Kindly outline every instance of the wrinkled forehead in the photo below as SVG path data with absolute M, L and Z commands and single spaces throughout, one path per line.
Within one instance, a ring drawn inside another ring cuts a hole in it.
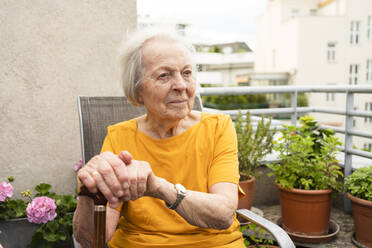
M 171 37 L 163 36 L 157 36 L 147 40 L 142 47 L 142 58 L 144 66 L 153 65 L 156 63 L 161 62 L 165 60 L 183 60 L 185 63 L 192 64 L 192 54 L 189 50 L 182 42 L 175 39 Z

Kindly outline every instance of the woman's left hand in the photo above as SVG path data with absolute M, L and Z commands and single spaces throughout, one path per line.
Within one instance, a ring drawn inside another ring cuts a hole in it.
M 123 201 L 135 200 L 145 195 L 152 196 L 156 193 L 156 189 L 158 188 L 158 184 L 156 183 L 158 178 L 154 175 L 151 167 L 149 163 L 145 161 L 140 161 L 132 159 L 128 164 L 129 152 L 120 152 L 119 157 L 122 161 L 126 163 L 126 172 L 127 172 L 125 176 L 118 179 L 123 182 L 123 187 L 124 195 L 119 199 Z

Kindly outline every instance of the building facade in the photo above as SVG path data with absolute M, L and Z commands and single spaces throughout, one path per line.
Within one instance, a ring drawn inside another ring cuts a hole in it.
M 270 0 L 263 14 L 257 18 L 258 28 L 256 49 L 255 72 L 259 74 L 274 73 L 289 73 L 287 84 L 300 85 L 360 85 L 367 84 L 372 85 L 372 1 L 364 0 Z M 314 93 L 309 96 L 309 106 L 324 106 L 345 109 L 345 95 L 337 94 Z M 314 117 L 325 124 L 337 126 L 344 126 L 344 116 L 332 116 L 313 113 Z M 354 109 L 372 111 L 372 97 L 368 95 L 358 95 L 355 98 Z M 354 123 L 356 129 L 363 130 L 372 130 L 372 118 L 355 118 Z M 359 148 L 372 149 L 372 144 L 366 139 L 355 137 L 354 144 Z M 268 84 L 272 84 L 276 80 L 271 80 Z

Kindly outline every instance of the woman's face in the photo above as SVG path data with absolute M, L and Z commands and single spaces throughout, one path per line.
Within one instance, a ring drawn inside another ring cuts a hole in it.
M 140 92 L 140 99 L 144 104 L 146 108 L 148 116 L 160 120 L 179 120 L 185 118 L 190 111 L 192 110 L 196 85 L 190 55 L 183 45 L 169 38 L 161 37 L 157 37 L 146 42 L 142 50 L 142 57 L 145 71 L 143 83 Z

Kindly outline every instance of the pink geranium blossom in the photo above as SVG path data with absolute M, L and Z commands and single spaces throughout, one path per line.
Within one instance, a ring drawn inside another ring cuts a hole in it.
M 27 209 L 26 209 L 28 221 L 31 222 L 39 224 L 44 223 L 46 223 L 53 220 L 56 216 L 56 205 L 54 200 L 50 198 L 45 196 L 40 196 L 42 197 L 37 197 L 32 200 L 28 205 Z
M 11 184 L 10 183 L 2 182 L 0 184 L 0 202 L 4 202 L 8 197 L 12 197 L 13 196 L 13 192 L 14 190 Z
M 79 160 L 79 161 L 74 164 L 74 170 L 77 171 L 82 167 L 82 159 Z

